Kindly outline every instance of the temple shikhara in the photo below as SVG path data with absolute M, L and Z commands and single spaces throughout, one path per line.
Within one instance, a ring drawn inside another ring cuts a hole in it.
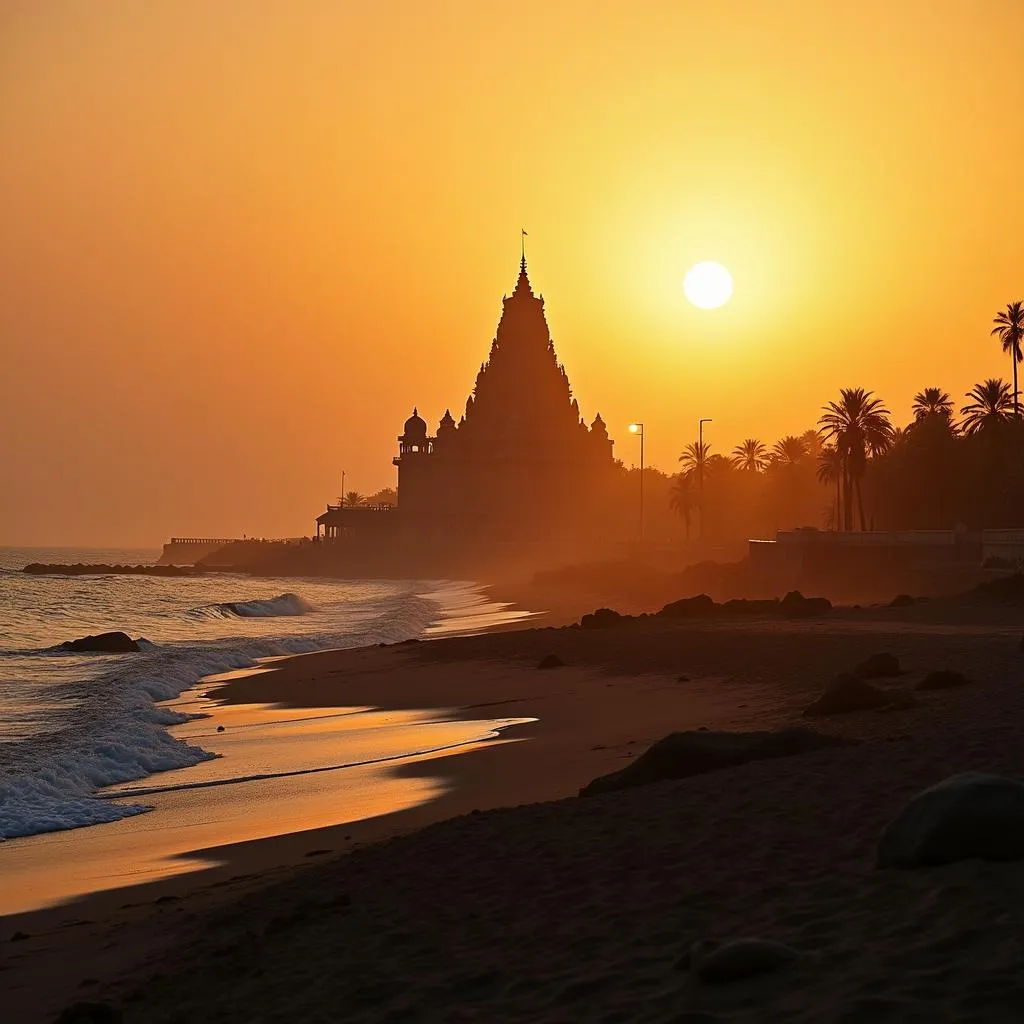
M 487 553 L 507 546 L 577 544 L 599 539 L 606 530 L 605 501 L 620 474 L 606 426 L 599 413 L 588 426 L 573 395 L 565 368 L 559 363 L 546 319 L 544 297 L 533 293 L 524 255 L 513 292 L 502 300 L 501 316 L 489 352 L 458 420 L 447 410 L 433 431 L 415 407 L 397 439 L 397 509 L 331 506 L 317 518 L 317 537 L 321 544 L 349 546 L 360 560 L 368 547 L 383 545 L 409 553 L 425 549 Z

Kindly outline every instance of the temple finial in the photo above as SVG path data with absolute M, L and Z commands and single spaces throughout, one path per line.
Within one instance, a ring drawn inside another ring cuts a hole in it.
M 521 269 L 524 273 L 526 271 L 525 248 L 525 239 L 528 235 L 524 228 L 521 231 Z

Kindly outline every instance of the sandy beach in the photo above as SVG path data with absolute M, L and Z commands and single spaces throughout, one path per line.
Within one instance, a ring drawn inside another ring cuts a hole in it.
M 975 862 L 907 873 L 873 869 L 877 841 L 886 823 L 915 792 L 958 771 L 977 770 L 1024 778 L 1019 722 L 1024 711 L 1017 611 L 936 602 L 911 608 L 840 611 L 812 620 L 638 621 L 603 630 L 544 628 L 301 656 L 229 682 L 215 693 L 224 711 L 270 704 L 296 710 L 371 707 L 383 713 L 431 712 L 433 722 L 515 721 L 457 754 L 421 759 L 389 770 L 397 785 L 427 786 L 429 791 L 394 813 L 191 853 L 205 868 L 143 885 L 0 921 L 0 989 L 12 1021 L 47 1021 L 76 1000 L 103 1001 L 122 1009 L 126 1021 L 332 1020 L 643 1021 L 1011 1021 L 1024 1016 L 1017 867 Z M 907 674 L 880 684 L 907 693 L 928 670 L 959 669 L 972 683 L 959 689 L 918 694 L 919 705 L 906 710 L 847 714 L 814 721 L 815 727 L 860 743 L 582 799 L 575 794 L 594 777 L 619 769 L 670 731 L 700 729 L 761 730 L 796 724 L 829 679 L 879 650 L 899 656 Z M 755 937 L 787 943 L 802 954 L 794 966 L 763 978 L 717 986 L 702 985 L 677 965 L 695 940 Z M 553 653 L 565 666 L 537 669 Z

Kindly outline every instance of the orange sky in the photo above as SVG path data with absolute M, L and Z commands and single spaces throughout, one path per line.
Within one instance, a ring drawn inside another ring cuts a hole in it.
M 637 459 L 629 419 L 645 420 L 648 460 L 668 470 L 704 415 L 714 451 L 807 428 L 841 385 L 871 387 L 905 420 L 913 391 L 934 383 L 959 396 L 977 380 L 1010 371 L 988 329 L 996 308 L 1024 295 L 1023 4 L 1018 0 L 728 0 L 633 2 L 242 0 L 5 0 L 0 22 L 0 543 L 158 543 L 169 535 L 300 535 L 341 485 L 367 492 L 392 483 L 395 437 L 414 403 L 434 426 L 447 405 L 459 416 L 517 270 L 520 226 L 527 227 L 531 280 L 546 297 L 551 330 L 587 420 L 601 410 L 626 462 Z M 718 259 L 733 270 L 737 292 L 727 308 L 707 313 L 687 306 L 679 282 L 698 259 Z

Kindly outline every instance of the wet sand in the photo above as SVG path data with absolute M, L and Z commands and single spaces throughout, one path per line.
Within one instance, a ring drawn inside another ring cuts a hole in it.
M 124 1005 L 126 1021 L 221 1020 L 929 1020 L 1017 1020 L 1024 1012 L 1024 984 L 1016 981 L 1024 940 L 1013 910 L 1021 883 L 1014 865 L 963 864 L 924 872 L 876 872 L 871 865 L 881 827 L 913 792 L 956 771 L 975 769 L 1024 777 L 1022 659 L 1017 614 L 935 608 L 838 613 L 822 621 L 682 623 L 652 621 L 599 631 L 545 629 L 304 656 L 230 684 L 217 695 L 234 708 L 284 701 L 291 708 L 374 706 L 385 712 L 448 707 L 452 718 L 535 718 L 468 752 L 394 769 L 398 779 L 434 780 L 437 798 L 383 817 L 202 853 L 223 866 L 33 915 L 3 919 L 2 926 L 30 937 L 2 944 L 0 990 L 19 1020 L 45 1020 L 74 999 L 104 998 Z M 827 679 L 879 649 L 899 655 L 910 673 L 885 685 L 906 689 L 931 668 L 960 668 L 974 681 L 962 690 L 924 694 L 920 708 L 842 716 L 819 724 L 863 744 L 582 800 L 573 796 L 590 778 L 618 768 L 670 730 L 693 728 L 771 728 L 796 722 Z M 698 986 L 674 963 L 695 938 L 757 935 L 790 943 L 806 954 L 796 967 L 772 977 L 714 989 Z M 564 668 L 537 670 L 539 659 L 552 652 L 567 662 Z

